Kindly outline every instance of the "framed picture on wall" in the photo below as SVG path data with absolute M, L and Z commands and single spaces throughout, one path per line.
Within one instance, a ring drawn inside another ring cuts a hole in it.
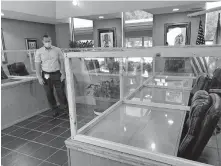
M 26 49 L 28 50 L 33 49 L 37 49 L 38 48 L 37 45 L 37 39 L 33 39 L 28 38 L 24 39 L 26 40 Z
M 26 49 L 29 50 L 34 50 L 38 49 L 37 40 L 37 39 L 30 38 L 26 38 L 25 40 L 26 42 Z M 29 61 L 30 59 L 31 69 L 33 71 L 35 71 L 35 64 L 34 66 L 35 62 L 34 63 L 35 55 L 35 51 L 29 51 L 28 53 Z
M 190 44 L 191 30 L 191 23 L 189 22 L 185 22 L 187 23 L 168 23 L 164 25 L 164 45 L 173 46 L 184 45 L 188 45 Z
M 98 29 L 98 47 L 109 48 L 116 47 L 117 43 L 116 42 L 116 28 L 109 28 L 105 29 Z
M 3 33 L 3 29 L 1 27 L 1 59 L 3 64 L 7 63 L 7 57 L 5 52 L 2 51 L 5 50 L 5 45 Z

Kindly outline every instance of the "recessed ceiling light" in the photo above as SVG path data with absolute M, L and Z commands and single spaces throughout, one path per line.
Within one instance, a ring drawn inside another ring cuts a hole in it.
M 1 16 L 4 16 L 4 13 L 1 12 Z
M 173 11 L 176 12 L 174 11 L 179 11 L 179 9 L 178 8 L 174 8 Z
M 99 19 L 103 19 L 105 17 L 103 16 L 99 16 Z
M 168 122 L 171 126 L 174 122 L 173 120 L 168 120 Z
M 73 0 L 72 3 L 74 6 L 78 6 L 79 4 L 79 0 Z

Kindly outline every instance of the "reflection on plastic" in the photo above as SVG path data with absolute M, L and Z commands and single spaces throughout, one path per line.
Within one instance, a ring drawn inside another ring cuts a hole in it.
M 172 155 L 176 155 L 177 141 L 180 140 L 180 134 L 179 136 L 181 125 L 183 124 L 182 120 L 185 115 L 183 111 L 152 107 L 138 106 L 123 104 L 115 110 L 108 115 L 84 134 L 90 136 L 101 139 L 123 144 L 156 152 Z M 166 114 L 170 119 L 164 118 Z M 176 121 L 172 120 L 176 119 Z
M 171 125 L 175 122 L 173 120 L 168 120 L 169 125 Z
M 154 143 L 152 143 L 151 146 L 152 151 L 154 151 L 156 147 L 156 144 Z

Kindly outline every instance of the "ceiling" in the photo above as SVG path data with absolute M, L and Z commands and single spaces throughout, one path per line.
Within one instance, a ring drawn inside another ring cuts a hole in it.
M 99 16 L 103 16 L 104 18 L 102 19 L 108 19 L 121 18 L 121 12 L 116 13 L 104 14 L 95 15 L 85 16 L 81 16 L 77 18 L 92 20 L 99 20 Z
M 116 1 L 80 1 L 80 3 L 79 7 L 73 6 L 71 1 L 57 1 L 56 6 L 56 17 L 57 19 L 61 19 L 72 16 L 75 17 L 79 17 L 95 15 L 103 15 L 107 14 L 123 12 L 137 10 L 141 10 L 146 9 L 144 10 L 154 12 L 153 10 L 171 7 L 171 8 L 179 6 L 192 5 L 198 6 L 196 5 L 203 3 L 199 1 L 134 1 L 118 1 L 114 0 Z
M 55 13 L 56 6 L 56 2 L 54 1 L 10 1 L 2 0 L 1 3 L 1 12 L 5 15 L 1 17 L 20 20 L 37 22 L 44 23 L 49 23 L 54 24 L 57 22 L 56 19 L 56 11 Z
M 171 13 L 173 8 L 180 8 L 180 12 L 190 10 L 193 8 L 199 9 L 205 7 L 205 2 L 199 1 L 119 1 L 115 0 L 109 1 L 87 1 L 79 0 L 81 4 L 77 7 L 72 5 L 72 1 L 35 1 L 31 0 L 27 1 L 9 1 L 3 0 L 1 3 L 2 7 L 2 11 L 4 14 L 3 18 L 9 18 L 13 19 L 29 21 L 45 23 L 50 23 L 52 24 L 68 22 L 68 17 L 75 17 L 93 20 L 97 20 L 100 15 L 104 16 L 104 19 L 120 18 L 121 12 L 131 11 L 136 10 L 144 10 L 153 14 Z
M 67 21 L 65 20 L 56 20 L 56 19 L 52 17 L 38 16 L 30 14 L 28 14 L 20 12 L 10 11 L 6 10 L 2 10 L 2 11 L 4 14 L 5 15 L 1 17 L 6 18 L 20 20 L 34 22 L 42 23 L 53 24 L 68 22 L 68 18 Z
M 172 6 L 161 8 L 155 8 L 144 10 L 153 14 L 160 14 L 169 13 L 173 13 L 173 9 L 176 8 L 180 9 L 179 10 L 178 12 L 185 12 L 190 11 L 190 12 L 192 11 L 193 12 L 201 10 L 204 10 L 206 5 L 204 4 L 207 2 L 203 1 L 205 2 L 201 1 L 197 1 L 199 2 L 194 2 L 190 4 L 181 5 L 183 4 L 181 4 L 176 6 Z

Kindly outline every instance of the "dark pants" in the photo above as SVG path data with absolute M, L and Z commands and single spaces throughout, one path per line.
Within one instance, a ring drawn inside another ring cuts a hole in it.
M 60 71 L 52 72 L 51 73 L 45 72 L 43 70 L 42 75 L 43 79 L 45 83 L 44 86 L 44 88 L 46 92 L 48 101 L 50 105 L 51 109 L 55 109 L 57 107 L 57 103 L 53 91 L 54 93 L 54 88 L 55 88 L 60 105 L 61 109 L 66 109 L 68 105 L 65 93 L 65 84 L 63 80 L 62 83 L 60 79 L 61 75 Z M 45 74 L 49 74 L 49 78 L 47 79 L 45 78 Z

